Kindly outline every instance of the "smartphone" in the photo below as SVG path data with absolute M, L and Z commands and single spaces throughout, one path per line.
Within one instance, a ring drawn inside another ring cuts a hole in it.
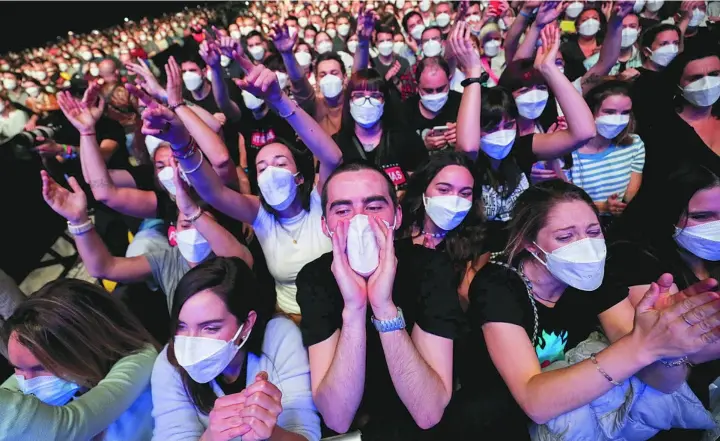
M 440 136 L 444 135 L 445 132 L 449 130 L 449 127 L 447 126 L 434 126 L 432 130 L 432 136 Z

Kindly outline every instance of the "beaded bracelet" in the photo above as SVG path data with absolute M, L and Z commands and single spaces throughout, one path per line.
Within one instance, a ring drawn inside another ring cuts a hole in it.
M 172 104 L 168 105 L 169 110 L 175 112 L 175 110 L 179 107 L 186 105 L 185 99 L 179 102 L 180 103 Z
M 676 367 L 684 365 L 690 367 L 692 367 L 692 363 L 689 362 L 688 356 L 684 356 L 677 359 L 669 360 L 660 360 L 663 365 L 670 368 L 672 367 Z
M 617 386 L 621 386 L 621 383 L 614 380 L 599 364 L 596 358 L 597 353 L 593 353 L 589 356 L 592 362 L 595 366 L 599 373 L 603 375 L 606 379 L 614 385 Z
M 197 145 L 193 137 L 190 141 L 185 147 L 178 149 L 173 149 L 173 156 L 178 159 L 186 159 L 195 154 L 197 150 Z

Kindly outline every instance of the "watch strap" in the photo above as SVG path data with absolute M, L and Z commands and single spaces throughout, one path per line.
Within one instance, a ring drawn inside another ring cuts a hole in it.
M 487 82 L 489 78 L 489 74 L 487 72 L 483 72 L 479 77 L 467 78 L 460 83 L 462 87 L 466 87 L 474 83 L 478 83 L 482 84 Z
M 94 224 L 91 218 L 87 220 L 87 221 L 81 224 L 77 225 L 67 222 L 68 228 L 69 233 L 75 236 L 81 235 L 89 231 L 94 228 Z
M 390 332 L 402 329 L 405 329 L 406 325 L 402 311 L 401 307 L 397 307 L 398 315 L 394 318 L 386 320 L 378 320 L 372 315 L 371 320 L 377 331 L 383 333 Z

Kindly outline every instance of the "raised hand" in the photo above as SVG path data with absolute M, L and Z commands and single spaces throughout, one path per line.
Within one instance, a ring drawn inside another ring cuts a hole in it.
M 263 99 L 270 104 L 278 103 L 284 94 L 280 88 L 277 76 L 274 72 L 263 65 L 259 64 L 253 66 L 244 79 L 234 79 L 235 82 L 238 87 L 250 93 L 256 97 Z M 247 62 L 250 61 L 246 58 Z
M 400 70 L 401 66 L 400 61 L 396 60 L 388 71 L 385 76 L 386 81 L 390 81 L 391 79 L 397 75 Z
M 347 249 L 347 240 L 349 225 L 349 221 L 344 220 L 340 220 L 337 224 L 336 228 L 331 237 L 333 256 L 333 260 L 331 266 L 331 270 L 337 282 L 344 301 L 345 306 L 354 309 L 361 309 L 367 305 L 367 283 L 365 279 L 359 275 L 350 267 L 346 253 Z
M 74 127 L 82 134 L 90 133 L 94 132 L 95 124 L 102 114 L 102 110 L 98 111 L 92 111 L 88 104 L 73 97 L 68 91 L 57 93 L 57 101 L 60 108 L 64 114 Z M 100 103 L 104 106 L 104 102 Z
M 272 30 L 269 36 L 272 38 L 274 44 L 277 50 L 282 53 L 288 53 L 292 51 L 296 44 L 298 39 L 298 32 L 291 35 L 287 26 L 287 25 L 279 26 L 281 25 L 276 25 Z
M 181 104 L 183 101 L 182 92 L 183 84 L 181 76 L 180 68 L 174 58 L 171 56 L 165 66 L 167 81 L 166 90 L 167 88 L 167 99 L 168 105 L 172 107 Z
M 480 57 L 473 47 L 470 30 L 466 22 L 462 21 L 457 23 L 455 27 L 452 31 L 448 41 L 451 52 L 454 53 L 457 60 L 465 69 L 468 75 L 472 77 L 480 76 L 482 72 L 482 65 Z
M 373 11 L 369 10 L 364 12 L 361 11 L 358 15 L 357 22 L 357 35 L 359 40 L 363 42 L 367 42 L 371 39 L 374 28 L 375 21 L 375 17 Z
M 78 225 L 83 223 L 88 220 L 87 209 L 87 199 L 85 194 L 75 178 L 69 177 L 68 182 L 73 191 L 70 191 L 61 186 L 49 175 L 47 171 L 42 170 L 41 174 L 43 198 L 50 208 L 61 216 L 68 220 L 71 224 Z
M 567 7 L 568 3 L 559 1 L 545 1 L 540 5 L 539 10 L 536 17 L 535 23 L 540 26 L 544 26 L 549 24 L 555 22 L 564 10 Z
M 139 100 L 142 106 L 149 108 L 154 107 L 158 105 L 158 101 L 146 91 L 144 87 L 126 82 L 125 87 L 128 92 Z M 167 93 L 164 90 L 163 88 L 163 93 Z
M 557 69 L 555 62 L 560 45 L 560 31 L 558 25 L 555 23 L 545 25 L 541 32 L 541 38 L 542 44 L 540 48 L 538 48 L 534 63 L 534 67 L 539 70 L 542 68 L 554 67 Z
M 602 1 L 601 10 L 601 11 L 605 17 L 609 20 L 611 16 L 613 9 L 613 2 L 614 1 L 611 0 L 607 1 Z
M 219 38 L 218 42 L 217 47 L 221 54 L 226 56 L 229 58 L 233 58 L 233 53 L 238 52 L 242 52 L 242 47 L 240 43 L 231 37 L 227 36 Z
M 199 49 L 199 54 L 205 63 L 213 69 L 220 68 L 220 53 L 214 43 L 209 42 L 206 40 L 200 44 Z
M 379 263 L 378 267 L 368 280 L 367 291 L 368 300 L 376 317 L 382 320 L 393 318 L 397 316 L 397 311 L 392 309 L 392 296 L 397 266 L 397 259 L 394 252 L 394 231 L 390 228 L 379 218 L 375 216 L 370 216 L 370 223 L 379 247 Z
M 139 78 L 141 78 L 144 87 L 148 93 L 158 100 L 162 100 L 165 95 L 165 91 L 147 66 L 145 66 L 142 62 L 137 64 L 131 63 L 125 64 L 128 71 L 134 74 Z
M 187 145 L 190 141 L 191 137 L 182 123 L 176 115 L 166 107 L 157 104 L 153 107 L 150 107 L 145 110 L 142 115 L 143 122 L 142 133 L 146 135 L 151 135 L 168 142 L 175 148 L 181 148 Z
M 82 102 L 86 104 L 96 121 L 99 119 L 103 112 L 105 104 L 105 100 L 100 94 L 101 87 L 99 83 L 93 81 L 86 90 L 83 97 Z
M 614 16 L 621 20 L 625 18 L 631 11 L 632 13 L 635 4 L 634 0 L 618 0 L 614 2 L 613 11 L 613 16 Z
M 277 423 L 278 416 L 283 410 L 281 401 L 282 397 L 281 391 L 272 383 L 268 379 L 268 374 L 263 371 L 257 374 L 255 378 L 255 382 L 242 392 L 246 397 L 245 406 L 240 410 L 239 415 L 242 419 L 243 423 L 249 426 L 251 430 L 242 437 L 243 441 L 260 441 L 270 439 L 273 431 Z
M 171 157 L 171 166 L 173 170 L 173 183 L 175 187 L 175 201 L 179 211 L 183 213 L 187 217 L 189 217 L 196 214 L 199 208 L 190 195 L 187 183 L 181 177 L 182 170 L 178 165 L 175 159 Z

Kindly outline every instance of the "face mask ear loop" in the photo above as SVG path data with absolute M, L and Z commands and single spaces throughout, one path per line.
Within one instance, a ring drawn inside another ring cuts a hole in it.
M 528 252 L 540 262 L 543 266 L 547 267 L 547 263 L 541 259 L 540 258 L 536 253 L 532 253 L 534 252 L 528 250 Z M 540 247 L 537 243 L 533 241 L 533 244 L 541 251 L 545 254 L 547 260 L 547 257 L 548 253 Z
M 325 229 L 330 238 L 332 238 L 334 233 L 334 232 L 329 229 L 329 226 L 328 226 L 326 217 L 323 216 L 322 219 L 323 222 L 321 223 L 325 226 L 323 228 Z
M 240 335 L 244 327 L 244 323 L 242 324 L 241 324 L 238 330 L 234 336 L 231 340 L 232 344 L 238 346 L 240 345 L 235 343 L 235 342 Z M 243 341 L 247 339 L 247 337 L 243 340 Z M 239 343 L 242 344 L 242 343 L 243 342 Z

